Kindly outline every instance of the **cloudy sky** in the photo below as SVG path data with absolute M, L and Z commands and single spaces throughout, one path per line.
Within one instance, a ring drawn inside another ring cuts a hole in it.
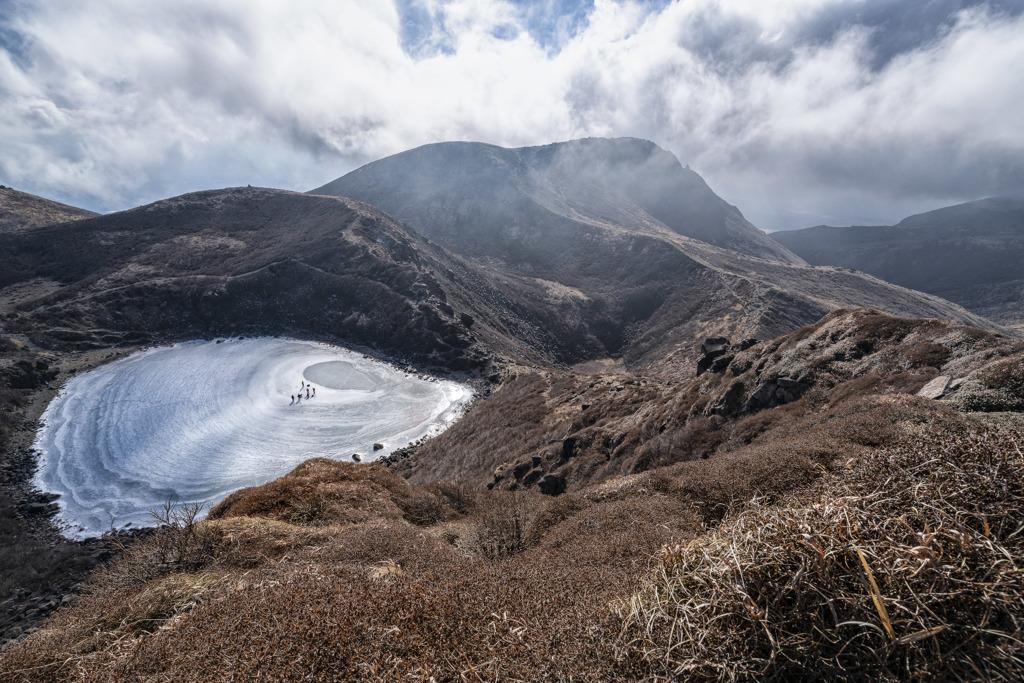
M 651 139 L 700 172 L 717 192 L 765 229 L 891 222 L 916 211 L 985 196 L 1024 193 L 1024 0 L 678 0 L 541 0 L 529 3 L 500 0 L 62 0 L 0 0 L 0 183 L 95 210 L 112 211 L 197 189 L 252 184 L 306 191 L 371 160 L 429 142 L 469 139 L 516 147 L 589 136 L 636 136 Z

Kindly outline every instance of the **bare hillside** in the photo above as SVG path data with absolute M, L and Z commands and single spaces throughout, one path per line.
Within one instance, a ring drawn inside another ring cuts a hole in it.
M 98 215 L 94 212 L 70 206 L 7 187 L 0 187 L 0 233 L 18 231 L 46 225 L 71 221 Z
M 0 308 L 6 330 L 26 334 L 36 343 L 47 348 L 87 348 L 216 335 L 287 334 L 368 346 L 391 356 L 406 357 L 424 366 L 456 370 L 483 369 L 491 352 L 548 365 L 567 353 L 555 338 L 572 339 L 572 329 L 533 304 L 533 287 L 493 279 L 423 239 L 381 212 L 360 202 L 271 190 L 241 188 L 190 194 L 125 212 L 0 236 L 0 248 L 6 267 L 0 278 Z

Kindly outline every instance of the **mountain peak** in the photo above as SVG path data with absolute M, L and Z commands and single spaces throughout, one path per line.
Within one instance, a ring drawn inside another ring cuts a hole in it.
M 485 250 L 495 239 L 504 243 L 522 241 L 523 233 L 546 223 L 572 221 L 584 230 L 595 225 L 642 233 L 667 231 L 747 255 L 801 264 L 801 260 L 748 222 L 738 210 L 716 195 L 702 177 L 652 141 L 624 136 L 620 138 L 586 138 L 531 147 L 507 148 L 475 142 L 446 142 L 430 144 L 373 162 L 312 191 L 316 194 L 347 196 L 366 201 L 401 219 L 420 232 L 446 246 L 463 248 L 467 240 Z M 474 220 L 453 225 L 452 213 L 466 212 Z

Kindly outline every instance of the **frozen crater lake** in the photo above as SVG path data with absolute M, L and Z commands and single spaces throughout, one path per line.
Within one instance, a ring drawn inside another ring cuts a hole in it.
M 319 343 L 268 338 L 191 342 L 139 352 L 71 379 L 46 410 L 36 443 L 40 466 L 35 482 L 42 490 L 61 494 L 59 519 L 67 535 L 79 537 L 101 534 L 112 527 L 152 524 L 149 513 L 167 501 L 216 503 L 240 487 L 258 485 L 282 476 L 304 460 L 316 456 L 349 460 L 355 452 L 370 460 L 448 427 L 461 413 L 473 393 L 467 386 L 449 381 L 424 380 L 348 350 Z M 316 388 L 315 397 L 294 400 L 304 382 Z M 373 452 L 373 443 L 384 443 L 385 449 Z

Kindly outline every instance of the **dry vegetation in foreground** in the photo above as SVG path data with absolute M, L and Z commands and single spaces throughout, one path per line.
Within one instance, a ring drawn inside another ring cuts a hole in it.
M 625 624 L 620 650 L 626 657 L 641 652 L 654 678 L 706 680 L 977 680 L 1014 681 L 1024 679 L 1024 535 L 1024 430 L 955 429 L 925 424 L 908 431 L 896 445 L 872 451 L 800 495 L 773 506 L 755 502 L 710 533 L 685 543 L 663 548 L 658 569 L 645 588 L 621 606 Z
M 527 376 L 494 395 L 506 409 L 500 429 L 487 430 L 479 415 L 464 428 L 485 444 L 513 431 L 517 413 L 540 415 L 519 441 L 548 446 L 545 430 L 564 419 L 594 437 L 568 460 L 611 464 L 560 496 L 543 496 L 534 488 L 484 490 L 456 480 L 413 485 L 386 467 L 313 459 L 278 481 L 232 494 L 203 521 L 168 513 L 164 530 L 135 545 L 97 575 L 75 604 L 58 612 L 41 630 L 0 655 L 0 680 L 436 680 L 441 681 L 780 680 L 1019 680 L 1024 674 L 1024 539 L 1024 430 L 1018 426 L 989 427 L 941 402 L 909 395 L 940 370 L 907 366 L 908 351 L 976 376 L 980 390 L 1019 397 L 1017 365 L 1000 359 L 1007 351 L 990 338 L 967 338 L 959 330 L 937 329 L 948 355 L 913 337 L 915 328 L 866 315 L 867 332 L 844 331 L 829 322 L 764 345 L 763 368 L 808 367 L 809 338 L 821 382 L 793 403 L 732 418 L 703 413 L 730 378 L 660 386 L 649 380 Z M 637 454 L 617 461 L 600 439 L 628 426 L 639 436 L 628 442 L 637 453 L 654 440 L 664 452 L 624 477 L 614 471 L 636 463 Z M 859 348 L 860 357 L 829 363 L 823 357 Z M 584 411 L 578 405 L 583 396 L 601 398 Z M 566 455 L 560 442 L 550 455 Z
M 179 517 L 103 571 L 73 607 L 62 610 L 42 630 L 0 655 L 1 680 L 294 680 L 489 680 L 858 679 L 1014 678 L 1023 673 L 1020 625 L 1024 595 L 1020 512 L 1024 489 L 1021 428 L 984 428 L 929 400 L 888 395 L 821 410 L 822 428 L 772 442 L 770 429 L 744 450 L 611 481 L 552 498 L 530 491 L 471 491 L 450 482 L 415 488 L 381 466 L 310 460 L 284 479 L 234 495 L 201 522 Z

